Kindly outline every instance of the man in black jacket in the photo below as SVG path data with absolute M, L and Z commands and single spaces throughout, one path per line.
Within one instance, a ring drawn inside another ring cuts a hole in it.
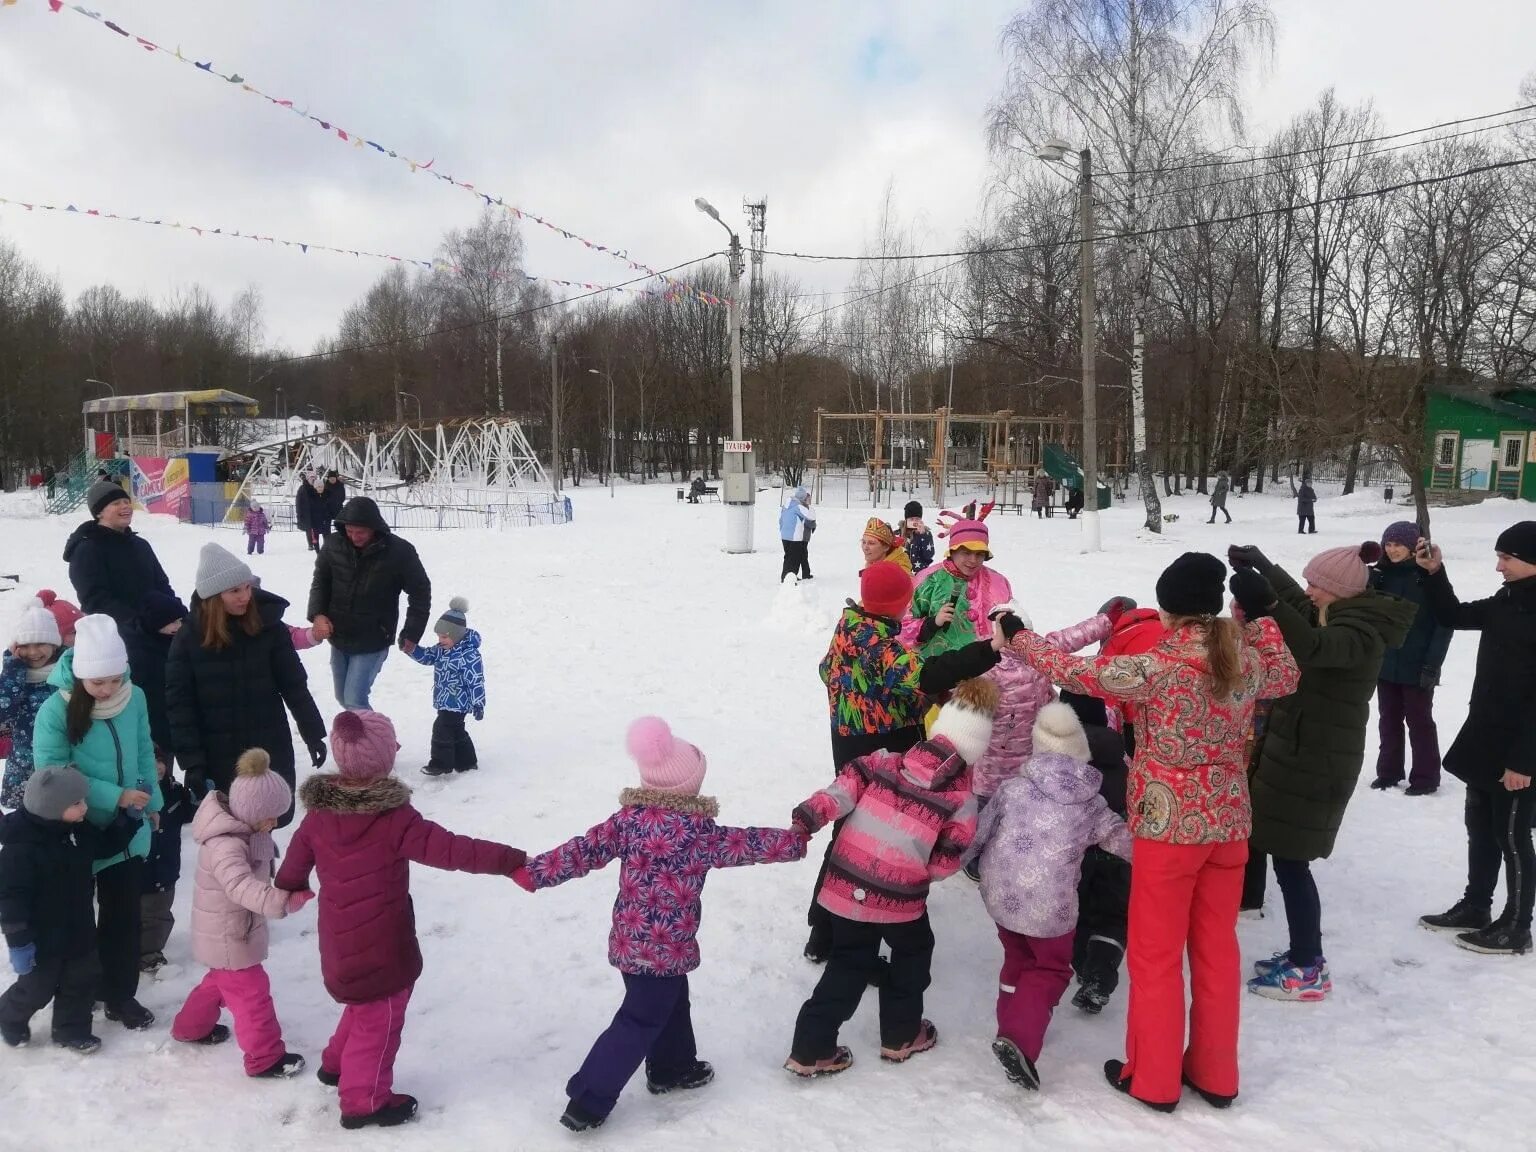
M 132 531 L 133 505 L 128 493 L 116 483 L 98 480 L 87 492 L 87 506 L 93 519 L 79 526 L 67 541 L 63 554 L 81 609 L 85 614 L 106 614 L 114 618 L 129 655 L 131 680 L 145 692 L 153 740 L 165 748 L 172 745 L 165 704 L 164 672 L 171 641 L 186 614 L 149 542 Z
M 327 472 L 317 503 L 324 522 L 316 527 L 322 536 L 341 531 L 339 517 L 346 502 L 346 491 L 344 483 L 339 474 L 334 468 Z
M 316 563 L 307 611 L 318 638 L 331 641 L 331 663 L 336 699 L 344 709 L 369 709 L 369 691 L 392 645 L 405 642 L 418 643 L 427 627 L 431 604 L 431 584 L 413 545 L 394 535 L 370 497 L 353 497 L 336 517 L 343 531 L 327 538 Z M 402 592 L 409 598 L 405 621 L 396 636 L 399 615 L 398 600 Z
M 1482 954 L 1520 954 L 1531 950 L 1533 898 L 1536 894 L 1536 855 L 1532 842 L 1532 819 L 1536 798 L 1531 785 L 1536 769 L 1536 582 L 1536 521 L 1523 521 L 1504 531 L 1496 540 L 1497 568 L 1505 584 L 1493 597 L 1465 604 L 1458 601 L 1442 565 L 1441 549 L 1421 539 L 1416 550 L 1418 562 L 1429 575 L 1425 585 L 1427 600 L 1442 626 L 1482 632 L 1467 719 L 1444 759 L 1444 769 L 1466 783 L 1465 819 L 1468 836 L 1468 882 L 1464 896 L 1446 913 L 1421 917 L 1421 924 L 1434 930 L 1458 932 L 1457 945 Z M 1505 870 L 1506 904 L 1498 919 L 1489 919 L 1501 861 Z

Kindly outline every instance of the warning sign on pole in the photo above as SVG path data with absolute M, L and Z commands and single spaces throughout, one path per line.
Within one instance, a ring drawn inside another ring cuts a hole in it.
M 752 450 L 752 442 L 748 441 L 723 441 L 723 451 L 727 453 L 750 453 Z

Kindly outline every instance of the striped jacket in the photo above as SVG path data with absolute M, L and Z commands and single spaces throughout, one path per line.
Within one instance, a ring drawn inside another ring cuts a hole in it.
M 903 754 L 879 752 L 848 762 L 830 787 L 811 796 L 795 809 L 794 822 L 812 832 L 847 816 L 836 835 L 816 901 L 826 910 L 847 919 L 873 923 L 905 923 L 923 916 L 930 884 L 956 872 L 976 832 L 977 808 L 971 789 L 971 769 L 943 736 L 920 744 Z

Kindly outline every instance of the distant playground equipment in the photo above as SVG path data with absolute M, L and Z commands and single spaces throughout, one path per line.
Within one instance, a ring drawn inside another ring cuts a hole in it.
M 1028 505 L 1032 480 L 1041 469 L 1066 488 L 1082 485 L 1082 470 L 1076 458 L 1061 442 L 1081 426 L 1065 417 L 1020 416 L 1007 409 L 985 414 L 964 414 L 943 407 L 931 412 L 830 412 L 818 408 L 814 457 L 806 462 L 813 474 L 813 501 L 825 501 L 825 482 L 835 471 L 842 471 L 846 498 L 854 475 L 862 471 L 871 504 L 895 504 L 899 494 L 928 489 L 936 506 L 957 495 L 984 492 L 1002 509 L 1017 511 Z M 1112 490 L 1103 477 L 1124 469 L 1112 459 L 1102 465 L 1098 496 L 1100 510 L 1110 507 Z M 977 444 L 959 445 L 950 443 L 955 428 L 979 426 L 982 431 Z
M 440 423 L 431 428 L 403 425 L 311 430 L 292 436 L 287 422 L 258 420 L 258 402 L 225 389 L 104 397 L 83 404 L 85 450 L 46 484 L 47 511 L 64 515 L 82 505 L 88 488 L 104 473 L 122 483 L 139 507 L 194 523 L 239 525 L 253 496 L 270 510 L 275 527 L 293 527 L 292 500 L 305 470 L 338 471 L 351 494 L 372 496 L 391 525 L 416 528 L 499 527 L 569 521 L 570 501 L 554 492 L 518 421 L 499 416 Z

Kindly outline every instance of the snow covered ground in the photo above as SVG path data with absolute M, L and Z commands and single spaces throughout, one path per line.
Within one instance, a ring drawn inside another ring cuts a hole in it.
M 1242 1100 L 1225 1114 L 1189 1095 L 1173 1117 L 1157 1116 L 1107 1089 L 1101 1062 L 1123 1055 L 1124 988 L 1099 1019 L 1060 1009 L 1040 1064 L 1045 1090 L 1030 1095 L 1007 1083 L 989 1051 L 1000 947 L 974 887 L 959 877 L 938 887 L 930 903 L 938 942 L 927 1012 L 940 1029 L 940 1046 L 903 1067 L 880 1064 L 873 993 L 843 1034 L 858 1063 L 838 1079 L 803 1084 L 782 1071 L 796 1010 L 819 974 L 799 956 L 814 861 L 717 872 L 706 886 L 702 966 L 691 983 L 700 1052 L 718 1071 L 706 1090 L 652 1099 L 637 1078 L 604 1128 L 577 1138 L 558 1127 L 564 1084 L 618 1004 L 622 986 L 604 956 L 617 867 L 534 897 L 506 881 L 417 870 L 412 881 L 426 967 L 410 1010 L 395 1083 L 423 1101 L 420 1121 L 401 1130 L 355 1134 L 339 1130 L 335 1098 L 307 1074 L 291 1084 L 247 1081 L 234 1050 L 188 1049 L 169 1040 L 168 1021 L 200 973 L 188 955 L 189 878 L 180 885 L 171 970 L 140 993 L 161 1020 L 145 1035 L 97 1020 L 105 1049 L 84 1062 L 45 1046 L 0 1053 L 0 1148 L 483 1149 L 846 1149 L 1429 1149 L 1527 1146 L 1536 1070 L 1536 960 L 1476 957 L 1417 927 L 1416 916 L 1452 904 L 1465 882 L 1460 784 L 1423 799 L 1369 792 L 1374 728 L 1365 772 L 1334 857 L 1317 868 L 1335 995 L 1319 1006 L 1243 1000 Z M 434 619 L 452 594 L 470 598 L 469 622 L 483 633 L 490 691 L 486 722 L 472 726 L 482 771 L 443 783 L 422 778 L 431 721 L 430 672 L 394 654 L 373 693 L 401 730 L 400 770 L 426 815 L 456 830 L 542 851 L 606 817 L 635 776 L 621 743 L 630 718 L 656 712 L 706 751 L 724 822 L 785 824 L 792 806 L 830 777 L 825 697 L 815 671 L 843 598 L 856 594 L 857 537 L 868 510 L 825 507 L 810 551 L 814 582 L 780 587 L 775 494 L 757 509 L 757 555 L 725 556 L 722 507 L 676 503 L 673 486 L 573 490 L 574 524 L 502 532 L 412 533 L 434 580 Z M 1315 550 L 1377 537 L 1387 521 L 1409 516 L 1375 491 L 1319 502 L 1317 536 L 1297 537 L 1289 498 L 1232 496 L 1233 526 L 1208 526 L 1201 496 L 1166 501 L 1180 516 L 1162 538 L 1138 538 L 1139 505 L 1118 505 L 1104 517 L 1105 552 L 1080 556 L 1075 522 L 1005 515 L 991 521 L 996 562 L 1041 630 L 1076 622 L 1116 592 L 1151 602 L 1155 574 L 1181 551 L 1255 542 L 1295 573 Z M 321 987 L 312 909 L 274 925 L 270 974 L 288 1045 L 315 1065 L 338 1012 Z M 0 570 L 71 595 L 60 548 L 77 517 L 45 518 L 30 497 L 0 497 Z M 1493 537 L 1532 506 L 1498 502 L 1435 514 L 1435 534 L 1463 598 L 1494 591 Z M 178 591 L 190 593 L 197 549 L 209 538 L 244 552 L 239 534 L 141 516 L 136 526 L 153 542 Z M 312 566 L 299 534 L 277 533 L 253 567 L 301 620 Z M 1447 745 L 1464 717 L 1477 641 L 1465 635 L 1452 644 L 1437 716 Z M 1277 908 L 1268 920 L 1241 925 L 1245 959 L 1264 957 L 1285 942 Z M 325 649 L 303 654 L 321 710 L 334 713 Z M 13 619 L 19 591 L 0 594 L 0 628 Z

